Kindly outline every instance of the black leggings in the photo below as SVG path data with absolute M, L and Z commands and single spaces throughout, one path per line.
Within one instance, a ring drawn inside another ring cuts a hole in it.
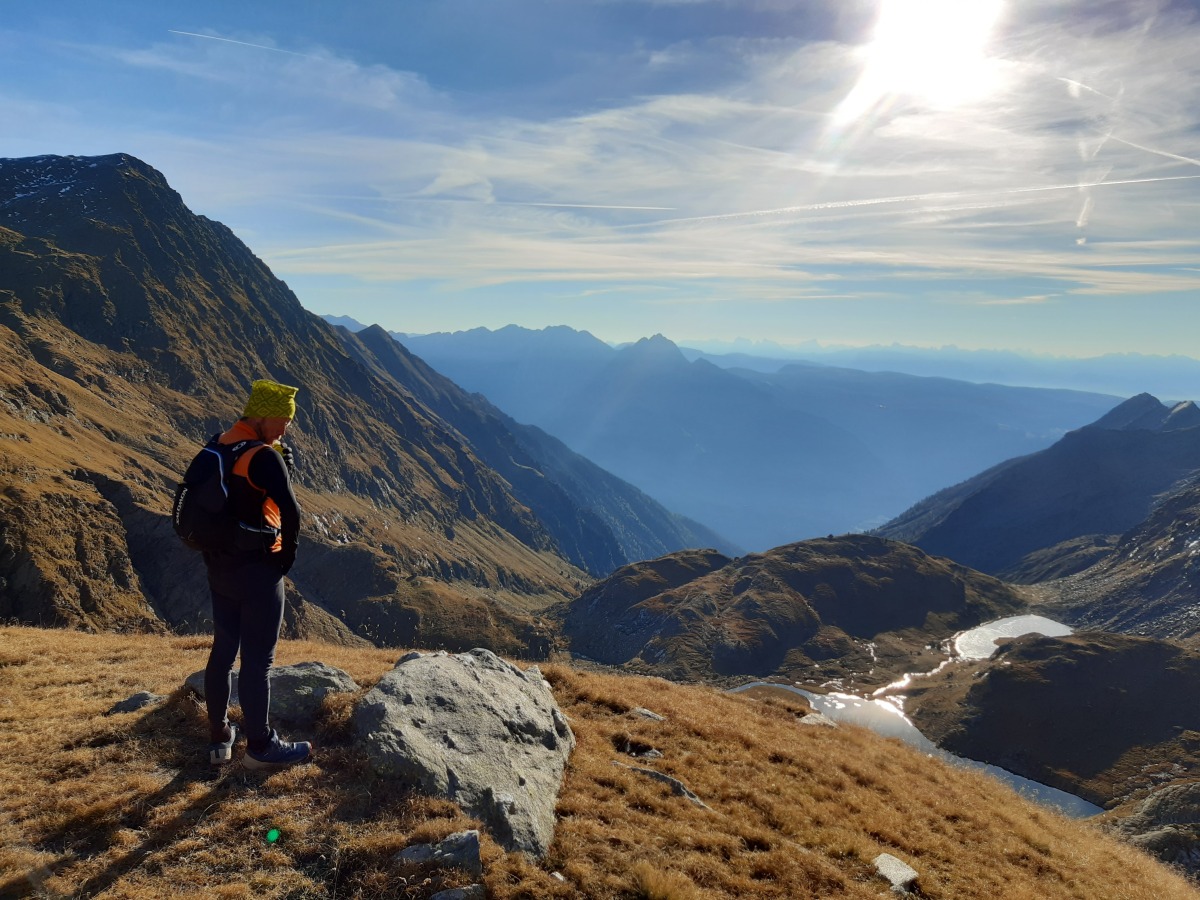
M 212 597 L 214 638 L 205 673 L 205 691 L 209 722 L 215 731 L 227 724 L 233 664 L 241 648 L 241 666 L 238 679 L 238 691 L 246 736 L 252 748 L 260 748 L 269 738 L 268 712 L 270 700 L 268 673 L 273 664 L 285 603 L 283 579 L 278 566 L 266 561 L 230 565 L 215 561 L 209 564 L 209 581 Z

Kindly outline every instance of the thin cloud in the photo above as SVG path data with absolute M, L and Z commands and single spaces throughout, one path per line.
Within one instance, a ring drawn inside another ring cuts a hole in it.
M 1197 23 L 1096 22 L 1083 5 L 1049 10 L 1019 2 L 997 47 L 1000 87 L 987 101 L 949 110 L 903 97 L 831 138 L 831 117 L 862 71 L 858 48 L 832 40 L 756 39 L 693 40 L 641 50 L 642 82 L 590 69 L 569 115 L 503 104 L 503 95 L 440 91 L 415 72 L 359 63 L 322 49 L 284 50 L 257 35 L 230 37 L 172 30 L 170 40 L 141 47 L 91 48 L 90 61 L 134 73 L 155 72 L 157 87 L 189 99 L 155 112 L 97 107 L 90 121 L 81 103 L 69 130 L 84 140 L 130 150 L 160 168 L 198 211 L 233 226 L 281 276 L 330 276 L 370 285 L 439 287 L 579 285 L 573 296 L 650 293 L 670 284 L 685 294 L 711 282 L 708 300 L 885 297 L 916 305 L 929 284 L 947 292 L 979 280 L 990 285 L 980 304 L 1033 308 L 1054 297 L 1142 295 L 1200 290 L 1192 232 L 1200 196 L 1187 141 L 1200 125 L 1191 87 L 1200 79 Z M 0 89 L 0 108 L 21 109 L 20 121 L 62 134 L 62 110 L 21 106 L 11 86 Z M 654 84 L 658 90 L 608 94 L 608 74 L 613 84 Z M 999 289 L 1018 277 L 1021 288 Z
M 1053 302 L 1055 295 L 1030 295 L 1030 296 L 1011 298 L 989 299 L 979 300 L 975 301 L 975 305 L 982 306 L 1017 306 L 1040 305 Z
M 321 57 L 291 51 L 268 45 L 246 42 L 210 34 L 197 33 L 171 29 L 168 29 L 168 33 L 197 38 L 222 42 L 241 46 L 314 59 L 321 59 Z

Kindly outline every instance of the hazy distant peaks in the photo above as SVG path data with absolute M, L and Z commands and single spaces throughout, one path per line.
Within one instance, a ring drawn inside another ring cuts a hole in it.
M 347 316 L 324 315 L 323 318 L 331 324 L 337 327 L 342 327 L 351 332 L 356 333 L 369 327 L 351 317 Z
M 656 334 L 651 337 L 641 339 L 635 343 L 624 347 L 620 352 L 620 358 L 624 361 L 637 363 L 643 365 L 651 364 L 656 365 L 685 366 L 689 363 L 678 346 L 661 334 Z

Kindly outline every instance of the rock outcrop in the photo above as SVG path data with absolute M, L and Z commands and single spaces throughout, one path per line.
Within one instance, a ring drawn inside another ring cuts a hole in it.
M 1153 791 L 1135 807 L 1133 813 L 1119 820 L 1114 827 L 1132 843 L 1167 863 L 1178 866 L 1193 875 L 1200 874 L 1200 782 L 1169 784 Z
M 472 830 L 452 834 L 435 844 L 417 844 L 407 847 L 397 855 L 396 860 L 401 864 L 460 869 L 477 878 L 481 877 L 483 873 L 481 854 L 480 836 L 478 831 Z
M 332 693 L 353 693 L 360 688 L 346 672 L 321 662 L 312 661 L 273 667 L 268 675 L 271 692 L 271 718 L 302 726 L 312 726 L 320 711 L 325 697 Z M 186 678 L 185 684 L 201 697 L 205 698 L 204 673 L 203 669 Z M 230 705 L 238 705 L 238 671 L 233 672 Z
M 463 655 L 408 653 L 358 704 L 353 717 L 355 730 L 378 774 L 410 783 L 426 793 L 450 799 L 485 823 L 495 840 L 508 850 L 520 850 L 541 858 L 547 851 L 553 837 L 556 801 L 566 763 L 576 740 L 537 667 L 524 672 L 485 649 L 476 649 Z

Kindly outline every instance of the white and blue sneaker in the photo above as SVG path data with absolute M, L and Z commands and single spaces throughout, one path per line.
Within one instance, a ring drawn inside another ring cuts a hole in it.
M 209 761 L 211 765 L 216 766 L 225 765 L 232 761 L 234 746 L 239 736 L 237 724 L 229 723 L 229 740 L 221 741 L 215 741 L 209 744 Z
M 267 746 L 259 751 L 252 751 L 248 748 L 242 759 L 243 768 L 254 770 L 291 765 L 303 762 L 309 758 L 312 748 L 310 742 L 291 742 L 281 740 L 276 731 L 272 728 Z

